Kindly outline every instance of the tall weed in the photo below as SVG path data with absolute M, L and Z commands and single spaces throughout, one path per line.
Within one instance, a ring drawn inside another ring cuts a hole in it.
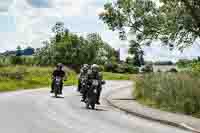
M 149 103 L 153 103 L 152 107 L 153 106 L 166 110 L 172 111 L 175 112 L 179 112 L 191 115 L 200 113 L 200 75 L 199 73 L 187 72 L 182 72 L 180 73 L 153 73 L 140 76 L 136 81 L 134 95 L 137 99 L 142 101 L 147 104 Z

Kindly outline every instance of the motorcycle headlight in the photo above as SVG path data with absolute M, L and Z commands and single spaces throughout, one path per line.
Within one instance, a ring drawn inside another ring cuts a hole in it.
M 95 95 L 97 93 L 97 89 L 94 89 L 93 93 L 94 91 Z

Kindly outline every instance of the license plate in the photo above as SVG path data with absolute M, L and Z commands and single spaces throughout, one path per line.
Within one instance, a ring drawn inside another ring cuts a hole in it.
M 60 79 L 56 79 L 57 82 L 60 82 Z
M 94 80 L 93 83 L 94 86 L 98 86 L 99 82 L 98 84 L 98 80 Z
M 61 80 L 61 78 L 56 78 L 56 80 L 55 78 L 56 82 L 60 82 Z

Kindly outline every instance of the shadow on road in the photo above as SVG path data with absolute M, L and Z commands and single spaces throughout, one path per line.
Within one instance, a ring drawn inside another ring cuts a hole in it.
M 58 99 L 64 99 L 64 97 L 63 96 L 59 96 L 55 97 L 56 96 L 52 96 L 53 98 Z
M 86 107 L 81 107 L 82 109 L 87 110 L 94 111 L 99 112 L 110 111 L 105 109 L 100 108 L 96 108 L 93 110 L 90 108 L 91 109 L 86 109 Z
M 93 111 L 101 111 L 99 112 L 104 111 L 109 111 L 105 109 L 101 109 L 97 108 Z

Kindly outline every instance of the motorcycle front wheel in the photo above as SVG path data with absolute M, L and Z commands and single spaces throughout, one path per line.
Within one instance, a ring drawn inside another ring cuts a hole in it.
M 94 111 L 95 107 L 95 104 L 93 103 L 92 102 L 91 107 Z

